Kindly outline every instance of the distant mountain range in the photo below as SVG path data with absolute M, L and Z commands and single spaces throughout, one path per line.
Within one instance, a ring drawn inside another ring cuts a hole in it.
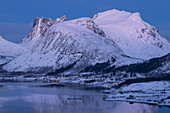
M 123 71 L 127 71 L 133 69 L 135 72 L 135 66 L 140 64 L 141 66 L 147 63 L 153 65 L 157 66 L 151 69 L 147 72 L 156 72 L 162 70 L 169 70 L 169 62 L 170 44 L 165 38 L 160 35 L 158 30 L 154 27 L 150 25 L 142 20 L 139 13 L 132 13 L 123 11 L 119 11 L 114 9 L 96 14 L 91 18 L 85 17 L 77 19 L 71 20 L 67 20 L 66 16 L 58 18 L 54 21 L 49 18 L 43 18 L 36 17 L 34 21 L 32 29 L 26 38 L 23 39 L 22 43 L 18 44 L 14 44 L 5 40 L 0 37 L 0 63 L 4 64 L 2 69 L 9 72 L 41 73 L 62 74 L 72 74 L 81 72 L 112 73 L 119 69 Z M 161 60 L 152 60 L 153 58 L 162 59 L 163 56 L 168 57 L 168 58 L 165 62 Z M 151 62 L 157 62 L 161 61 L 160 66 Z M 141 68 L 140 66 L 136 68 Z
M 17 44 L 15 44 L 4 39 L 0 36 L 0 65 L 6 63 L 11 62 L 9 61 L 13 60 L 19 56 L 24 53 L 25 49 L 19 45 Z

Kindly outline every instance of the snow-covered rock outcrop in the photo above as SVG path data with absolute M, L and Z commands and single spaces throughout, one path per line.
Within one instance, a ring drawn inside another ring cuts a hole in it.
M 155 81 L 151 82 L 135 83 L 134 83 L 127 86 L 124 86 L 113 93 L 115 94 L 107 95 L 106 100 L 122 101 L 133 102 L 146 103 L 150 104 L 154 104 L 162 106 L 170 106 L 170 98 L 169 100 L 170 94 L 170 82 L 168 81 Z

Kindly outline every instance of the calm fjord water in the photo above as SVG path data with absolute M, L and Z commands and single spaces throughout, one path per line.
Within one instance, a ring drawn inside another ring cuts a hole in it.
M 159 107 L 154 105 L 150 105 L 137 103 L 131 104 L 127 102 L 108 101 L 104 101 L 103 98 L 104 94 L 95 91 L 64 87 L 53 88 L 37 87 L 29 87 L 33 85 L 38 85 L 42 83 L 0 83 L 0 85 L 1 85 L 5 86 L 0 88 L 0 113 L 170 113 L 170 108 L 164 107 Z

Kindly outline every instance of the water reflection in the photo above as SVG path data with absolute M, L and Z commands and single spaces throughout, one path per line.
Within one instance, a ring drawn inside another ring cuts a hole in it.
M 61 89 L 55 88 L 48 89 L 40 88 L 30 88 L 28 87 L 23 89 L 24 88 L 8 89 L 4 89 L 4 92 L 1 88 L 0 91 L 0 113 L 154 113 L 158 110 L 160 110 L 161 109 L 156 106 L 136 103 L 132 104 L 125 102 L 104 101 L 102 95 L 98 95 L 98 93 L 95 95 L 94 91 L 92 94 L 86 91 L 86 92 L 79 90 L 72 90 L 65 88 L 59 88 Z M 9 94 L 10 91 L 12 95 Z M 167 113 L 168 113 L 169 109 L 168 108 Z
M 26 102 L 32 103 L 32 107 L 35 111 L 37 113 L 45 113 L 49 112 L 51 113 L 55 112 L 60 113 L 153 113 L 159 108 L 156 106 L 148 105 L 144 104 L 140 104 L 134 103 L 136 104 L 131 104 L 124 102 L 114 102 L 102 101 L 104 100 L 100 97 L 102 96 L 83 96 L 71 95 L 73 96 L 65 95 L 49 95 L 35 94 L 37 95 L 33 95 L 25 97 L 22 99 Z
M 159 107 L 145 104 L 133 103 L 135 104 L 129 104 L 122 102 L 124 103 L 120 103 L 118 104 L 120 105 L 115 108 L 113 113 L 154 113 L 158 108 Z

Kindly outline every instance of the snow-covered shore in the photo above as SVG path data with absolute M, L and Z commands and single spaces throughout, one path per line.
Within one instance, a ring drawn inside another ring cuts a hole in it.
M 135 83 L 128 86 L 125 86 L 117 90 L 111 94 L 107 95 L 106 96 L 105 100 L 123 101 L 132 102 L 146 103 L 150 104 L 154 104 L 162 106 L 170 106 L 170 81 L 156 81 L 152 82 L 140 83 Z
M 19 75 L 17 76 L 2 76 L 0 77 L 0 81 L 5 82 L 11 82 L 9 81 L 14 82 L 41 82 L 50 83 L 65 84 L 69 84 L 73 86 L 76 85 L 76 84 L 85 86 L 90 87 L 102 87 L 104 89 L 109 89 L 113 87 L 113 86 L 117 86 L 121 81 L 120 80 L 116 80 L 115 77 L 106 77 L 101 75 L 89 76 L 79 76 L 81 75 L 73 76 L 52 76 L 36 75 L 37 76 L 31 75 Z M 124 81 L 123 79 L 122 82 Z

